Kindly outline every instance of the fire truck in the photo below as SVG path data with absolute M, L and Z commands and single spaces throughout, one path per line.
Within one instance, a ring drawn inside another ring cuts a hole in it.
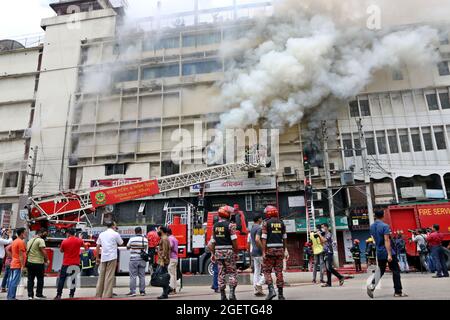
M 83 190 L 75 190 L 63 191 L 49 195 L 34 196 L 29 199 L 27 223 L 31 231 L 36 231 L 43 227 L 58 230 L 63 234 L 66 229 L 92 227 L 88 217 L 97 210 L 102 211 L 118 203 L 145 198 L 158 194 L 229 177 L 241 171 L 255 171 L 267 165 L 266 154 L 255 147 L 247 152 L 244 160 L 234 163 L 214 166 L 199 170 L 157 178 L 152 180 L 133 182 L 119 187 L 100 187 Z M 211 236 L 213 225 L 217 218 L 217 212 L 208 212 L 204 223 L 204 212 L 190 204 L 186 207 L 165 208 L 166 215 L 165 224 L 171 228 L 179 241 L 182 270 L 197 273 L 213 272 L 210 257 L 205 248 Z M 239 267 L 244 270 L 249 264 L 249 258 L 246 254 L 246 246 L 247 232 L 245 216 L 242 211 L 236 210 L 233 218 L 238 228 L 239 258 Z M 56 267 L 50 271 L 58 271 Z
M 440 227 L 440 231 L 444 236 L 444 241 L 443 243 L 445 247 L 450 243 L 450 202 L 446 201 L 436 201 L 438 202 L 415 203 L 396 205 L 391 205 L 385 209 L 385 213 L 386 221 L 391 227 L 392 232 L 395 233 L 399 231 L 403 233 L 406 239 L 410 239 L 412 235 L 411 230 L 431 228 L 434 224 L 438 224 Z M 418 256 L 417 248 L 414 242 L 406 241 L 406 246 L 407 254 L 413 257 Z M 447 260 L 447 264 L 450 268 L 450 251 L 446 249 Z

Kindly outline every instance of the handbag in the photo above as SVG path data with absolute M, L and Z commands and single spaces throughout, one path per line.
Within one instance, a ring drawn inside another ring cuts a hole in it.
M 153 272 L 151 276 L 151 280 L 150 285 L 154 287 L 164 287 L 169 286 L 170 279 L 170 275 L 166 272 L 165 273 L 160 265 L 159 265 L 155 271 L 156 272 Z
M 148 262 L 150 259 L 149 254 L 143 249 L 141 249 L 141 251 L 140 256 L 143 261 Z M 144 248 L 145 248 L 143 238 L 142 239 L 142 243 Z

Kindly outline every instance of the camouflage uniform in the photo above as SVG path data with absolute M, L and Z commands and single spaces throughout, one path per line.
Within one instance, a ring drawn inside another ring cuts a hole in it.
M 229 274 L 229 284 L 231 287 L 235 287 L 238 285 L 237 278 L 236 255 L 233 249 L 225 249 L 215 248 L 215 256 L 218 266 L 218 270 L 219 272 L 218 277 L 218 281 L 219 289 L 224 290 L 226 287 L 226 283 L 225 276 Z M 236 239 L 236 224 L 229 223 L 229 229 L 230 235 L 232 240 Z M 220 219 L 219 222 L 224 221 L 223 219 Z M 212 242 L 215 242 L 214 237 Z
M 273 282 L 271 274 L 273 269 L 276 276 L 276 284 L 278 288 L 283 288 L 284 284 L 283 273 L 283 261 L 285 252 L 283 246 L 279 247 L 269 247 L 269 244 L 266 244 L 266 253 L 263 262 L 262 270 L 264 275 L 266 284 L 270 286 Z M 262 228 L 262 238 L 267 237 L 268 233 L 268 221 L 264 221 Z M 282 226 L 281 231 L 281 238 L 285 240 L 286 234 L 284 226 L 285 225 L 280 222 Z

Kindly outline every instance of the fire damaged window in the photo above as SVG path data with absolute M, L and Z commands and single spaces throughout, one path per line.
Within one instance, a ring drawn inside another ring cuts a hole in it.
M 120 82 L 137 81 L 138 79 L 138 70 L 136 69 L 128 69 L 130 70 L 125 70 L 119 71 L 114 74 L 114 82 Z
M 369 100 L 365 99 L 361 99 L 358 101 L 359 100 L 350 101 L 349 103 L 350 113 L 351 117 L 364 117 L 369 116 L 371 115 L 370 108 Z
M 179 64 L 172 64 L 170 65 L 147 68 L 143 69 L 142 79 L 146 80 L 151 79 L 161 78 L 168 77 L 175 77 L 179 76 Z
M 207 73 L 220 72 L 222 71 L 222 63 L 219 61 L 215 60 L 211 60 L 209 61 L 195 62 L 187 63 L 183 63 L 182 72 L 183 76 L 198 74 L 203 74 Z
M 401 70 L 397 69 L 395 70 L 393 70 L 392 75 L 393 80 L 395 81 L 399 81 L 404 80 L 403 74 Z
M 106 165 L 105 166 L 105 174 L 106 176 L 122 174 L 126 174 L 126 170 L 127 168 L 126 164 L 108 164 Z
M 449 61 L 443 61 L 439 63 L 438 62 L 438 67 L 439 75 L 442 76 L 446 76 L 450 75 Z
M 427 94 L 426 97 L 427 102 L 428 106 L 428 108 L 430 111 L 439 110 L 438 99 L 436 93 L 432 93 L 434 94 Z
M 179 37 L 169 37 L 171 38 L 166 38 L 160 39 L 154 43 L 154 48 L 155 50 L 166 49 L 179 48 Z
M 198 46 L 214 44 L 222 42 L 221 41 L 221 36 L 220 32 L 215 32 L 211 33 L 207 33 L 201 34 L 192 35 L 194 34 L 183 35 L 182 41 L 183 45 L 183 47 L 194 47 Z
M 179 165 L 174 163 L 173 161 L 162 161 L 161 172 L 161 176 L 166 176 L 170 175 L 177 174 L 180 172 Z
M 18 182 L 19 172 L 8 172 L 4 174 L 4 184 L 5 188 L 15 188 L 18 186 Z
M 360 114 L 359 109 L 358 102 L 356 99 L 355 101 L 351 101 L 349 104 L 350 112 L 350 116 L 353 117 L 360 117 Z
M 444 128 L 442 126 L 438 126 L 433 128 L 437 147 L 438 150 L 445 150 L 446 148 L 446 144 L 444 132 Z
M 360 110 L 362 118 L 363 117 L 372 115 L 371 114 L 370 109 L 369 100 L 359 100 Z

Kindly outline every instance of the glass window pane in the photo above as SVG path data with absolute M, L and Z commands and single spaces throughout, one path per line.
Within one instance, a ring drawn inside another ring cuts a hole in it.
M 444 109 L 450 109 L 450 98 L 448 93 L 440 93 L 439 95 L 441 104 L 441 108 Z
M 378 136 L 377 138 L 377 142 L 379 154 L 387 154 L 387 149 L 386 142 L 384 134 L 383 136 Z
M 390 153 L 393 154 L 399 153 L 399 151 L 397 139 L 396 135 L 390 135 L 388 136 L 389 144 Z
M 344 139 L 343 142 L 344 153 L 345 157 L 351 157 L 353 156 L 353 152 L 352 148 L 353 148 L 352 144 L 352 140 L 350 139 Z
M 437 110 L 439 109 L 438 103 L 437 96 L 436 94 L 427 94 L 426 96 L 428 107 L 430 111 Z
M 361 156 L 362 154 L 361 148 L 361 144 L 359 139 L 354 139 L 354 143 L 355 151 L 356 156 Z
M 360 104 L 361 116 L 369 116 L 371 115 L 369 101 L 367 100 L 360 100 L 359 103 Z
M 222 70 L 222 63 L 218 61 L 212 60 L 214 61 L 208 61 L 189 63 L 184 63 L 183 66 L 183 75 L 201 74 L 208 73 L 217 72 Z
M 373 138 L 366 138 L 367 154 L 370 155 L 375 155 L 376 153 L 375 143 L 375 139 Z
M 355 100 L 356 101 L 352 101 L 349 103 L 350 113 L 351 117 L 360 117 L 359 109 L 358 104 L 359 103 Z
M 446 149 L 446 145 L 444 133 L 443 131 L 437 132 L 435 130 L 435 138 L 438 150 L 442 150 Z
M 420 135 L 418 133 L 416 134 L 412 134 L 411 136 L 413 145 L 413 149 L 415 152 L 419 152 L 422 151 L 422 147 L 420 139 Z
M 120 82 L 133 81 L 137 81 L 138 77 L 138 70 L 136 69 L 132 69 L 134 70 L 126 70 L 115 73 L 114 78 L 114 82 Z
M 196 36 L 194 35 L 184 35 L 182 38 L 183 47 L 195 47 L 196 45 Z
M 208 45 L 213 44 L 220 43 L 221 39 L 221 35 L 220 32 L 216 32 L 212 33 L 209 33 L 197 35 L 197 45 Z
M 426 148 L 424 149 L 428 151 L 433 150 L 433 146 L 431 134 L 430 132 L 426 132 L 428 133 L 423 133 L 423 138 L 425 147 Z
M 449 61 L 443 61 L 438 64 L 438 69 L 440 77 L 441 76 L 446 76 L 450 75 Z
M 171 38 L 163 38 L 156 42 L 155 47 L 156 50 L 163 49 L 179 48 L 179 38 L 177 37 L 173 37 Z
M 407 134 L 402 134 L 404 135 L 400 135 L 400 139 L 401 147 L 402 152 L 410 152 L 410 147 L 409 138 Z

